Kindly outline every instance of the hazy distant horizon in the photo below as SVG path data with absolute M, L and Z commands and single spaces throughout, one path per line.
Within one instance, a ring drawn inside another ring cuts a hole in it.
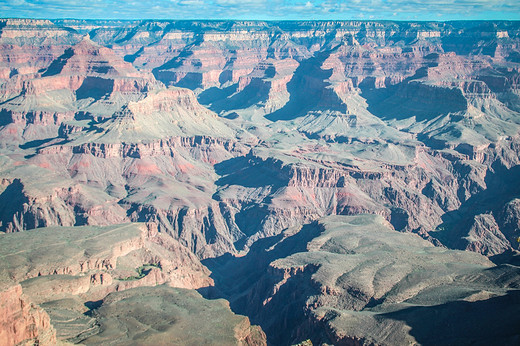
M 425 21 L 500 20 L 513 21 L 520 20 L 520 2 L 515 0 L 433 0 L 426 4 L 416 0 L 356 0 L 350 1 L 308 0 L 284 1 L 262 0 L 152 0 L 146 3 L 135 1 L 105 0 L 94 0 L 87 3 L 77 0 L 45 0 L 41 1 L 23 0 L 7 0 L 0 3 L 0 10 L 3 18 L 44 19 L 124 20 L 256 20 L 260 21 L 309 20 L 328 20 L 339 21 L 358 20 L 377 21 L 381 20 L 398 21 Z
M 127 22 L 142 21 L 151 21 L 166 22 L 170 21 L 187 22 L 229 22 L 311 22 L 389 22 L 404 23 L 408 22 L 427 23 L 438 23 L 461 22 L 520 22 L 520 19 L 464 19 L 442 20 L 414 20 L 382 19 L 252 19 L 244 18 L 238 19 L 234 18 L 226 19 L 204 18 L 188 18 L 184 19 L 174 18 L 119 18 L 88 18 L 66 17 L 53 18 L 49 17 L 19 17 L 0 16 L 0 20 L 14 19 L 19 20 L 39 20 L 62 21 L 115 21 Z

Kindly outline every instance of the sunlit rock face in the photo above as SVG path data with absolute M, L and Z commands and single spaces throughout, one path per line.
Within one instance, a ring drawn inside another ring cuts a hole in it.
M 76 257 L 46 260 L 15 273 L 6 269 L 6 292 L 43 308 L 17 311 L 41 331 L 42 340 L 108 340 L 101 332 L 81 335 L 91 323 L 116 325 L 114 313 L 124 301 L 135 303 L 143 286 L 167 285 L 198 290 L 206 297 L 228 298 L 233 312 L 247 315 L 267 333 L 267 342 L 287 345 L 309 339 L 317 342 L 394 344 L 427 342 L 434 337 L 422 329 L 431 314 L 460 313 L 462 300 L 476 316 L 494 303 L 514 306 L 507 312 L 513 319 L 518 302 L 516 274 L 520 234 L 520 25 L 516 22 L 482 22 L 416 23 L 396 22 L 102 21 L 1 19 L 0 24 L 0 228 L 1 232 L 57 236 L 49 230 L 101 230 L 99 238 L 117 224 L 137 232 L 120 234 L 127 242 L 105 242 L 92 252 L 80 247 Z M 235 340 L 241 343 L 266 343 L 264 333 L 236 316 Z M 38 274 L 48 280 L 48 292 L 61 292 L 67 303 L 54 302 L 38 292 Z M 518 340 L 516 333 L 478 333 L 488 342 Z M 80 320 L 81 329 L 60 322 L 66 311 Z M 447 344 L 469 337 L 454 331 L 445 338 Z M 200 300 L 184 291 L 158 290 L 158 295 L 178 294 Z M 406 310 L 404 306 L 436 306 L 434 310 Z M 19 333 L 9 337 L 36 340 L 38 335 Z M 367 254 L 372 254 L 387 266 L 372 265 Z M 162 340 L 169 332 L 162 331 L 148 340 Z M 281 307 L 282 301 L 294 299 L 294 308 Z M 114 294 L 131 288 L 137 290 L 127 296 Z M 434 271 L 440 276 L 416 274 L 422 270 Z M 406 252 L 395 243 L 400 241 L 410 245 Z M 359 238 L 358 230 L 367 231 L 367 238 Z M 427 266 L 432 259 L 443 268 Z M 350 238 L 366 242 L 352 245 Z M 446 289 L 432 283 L 444 281 Z

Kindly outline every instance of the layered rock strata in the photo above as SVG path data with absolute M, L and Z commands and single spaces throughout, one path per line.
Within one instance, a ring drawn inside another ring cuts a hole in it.
M 247 314 L 263 326 L 272 342 L 288 343 L 302 341 L 388 343 L 440 341 L 421 327 L 434 314 L 459 316 L 460 308 L 466 306 L 478 316 L 490 305 L 502 306 L 513 317 L 517 304 L 513 274 L 520 242 L 518 202 L 520 105 L 518 95 L 520 63 L 520 26 L 515 22 L 485 22 L 415 23 L 393 22 L 106 21 L 1 19 L 0 24 L 0 226 L 4 240 L 19 236 L 21 247 L 62 227 L 107 227 L 134 222 L 153 224 L 154 229 L 127 239 L 130 248 L 98 253 L 85 242 L 75 243 L 73 257 L 42 258 L 41 265 L 23 260 L 26 249 L 10 259 L 8 290 L 21 281 L 23 294 L 14 302 L 24 301 L 23 327 L 9 337 L 19 340 L 52 340 L 52 333 L 35 304 L 47 311 L 59 339 L 79 342 L 99 334 L 93 313 L 110 293 L 117 299 L 134 301 L 134 294 L 117 296 L 120 290 L 165 284 L 197 289 L 230 298 L 232 308 Z M 365 232 L 377 232 L 362 241 L 381 251 L 382 261 L 394 264 L 387 255 L 395 252 L 404 265 L 380 269 L 372 284 L 367 266 L 360 264 L 361 274 L 346 267 L 354 257 L 364 264 L 366 251 L 343 240 L 358 237 L 353 219 L 371 224 Z M 222 259 L 241 260 L 263 271 L 242 272 L 236 291 L 220 279 Z M 430 255 L 442 265 L 440 278 L 414 274 Z M 495 336 L 467 327 L 485 340 L 515 341 L 513 334 L 497 326 Z M 318 231 L 331 235 L 330 246 L 315 252 Z M 401 286 L 386 270 L 398 276 L 401 269 L 416 284 Z M 363 213 L 380 216 L 374 220 L 333 217 Z M 446 342 L 474 338 L 454 331 L 446 334 Z M 107 306 L 98 317 L 113 326 L 112 310 Z M 410 253 L 394 245 L 393 235 L 417 251 Z M 288 292 L 293 291 L 294 307 L 280 307 Z M 257 286 L 243 280 L 253 273 L 262 278 Z M 386 336 L 375 321 L 399 331 Z M 460 261 L 477 270 L 470 274 L 456 265 Z M 480 255 L 452 251 L 476 252 L 504 266 L 495 266 Z M 293 232 L 300 243 L 283 242 Z M 431 294 L 417 290 L 421 283 L 431 288 Z M 285 252 L 270 249 L 280 240 Z M 434 285 L 437 278 L 446 284 L 446 291 Z M 331 266 L 337 254 L 345 265 Z M 217 289 L 203 289 L 211 284 L 217 278 Z M 201 259 L 214 271 L 211 278 Z M 289 336 L 280 335 L 283 328 L 292 330 Z M 123 235 L 137 226 L 117 230 Z M 61 295 L 57 301 L 47 298 L 54 293 Z M 247 326 L 237 333 L 249 336 Z M 164 294 L 180 294 L 166 288 Z

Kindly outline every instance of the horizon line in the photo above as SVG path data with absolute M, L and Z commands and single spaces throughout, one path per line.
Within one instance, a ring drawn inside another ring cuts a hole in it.
M 0 16 L 0 20 L 12 19 L 23 20 L 67 20 L 90 21 L 121 21 L 125 22 L 142 21 L 160 21 L 164 22 L 171 21 L 198 22 L 207 22 L 211 21 L 216 22 L 229 22 L 233 21 L 240 22 L 403 22 L 408 23 L 412 22 L 423 23 L 437 23 L 460 22 L 520 22 L 520 19 L 462 19 L 440 20 L 420 20 L 384 19 L 235 19 L 231 18 L 223 19 L 166 19 L 144 18 L 140 19 L 136 18 L 96 18 L 53 17 L 4 17 Z

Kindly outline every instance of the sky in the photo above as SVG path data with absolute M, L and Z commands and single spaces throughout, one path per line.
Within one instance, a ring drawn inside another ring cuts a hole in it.
M 432 0 L 426 1 L 414 0 L 316 0 L 184 0 L 84 0 L 0 0 L 0 17 L 33 18 L 124 19 L 238 19 L 261 20 L 430 20 L 436 21 L 457 20 L 520 20 L 520 0 Z

